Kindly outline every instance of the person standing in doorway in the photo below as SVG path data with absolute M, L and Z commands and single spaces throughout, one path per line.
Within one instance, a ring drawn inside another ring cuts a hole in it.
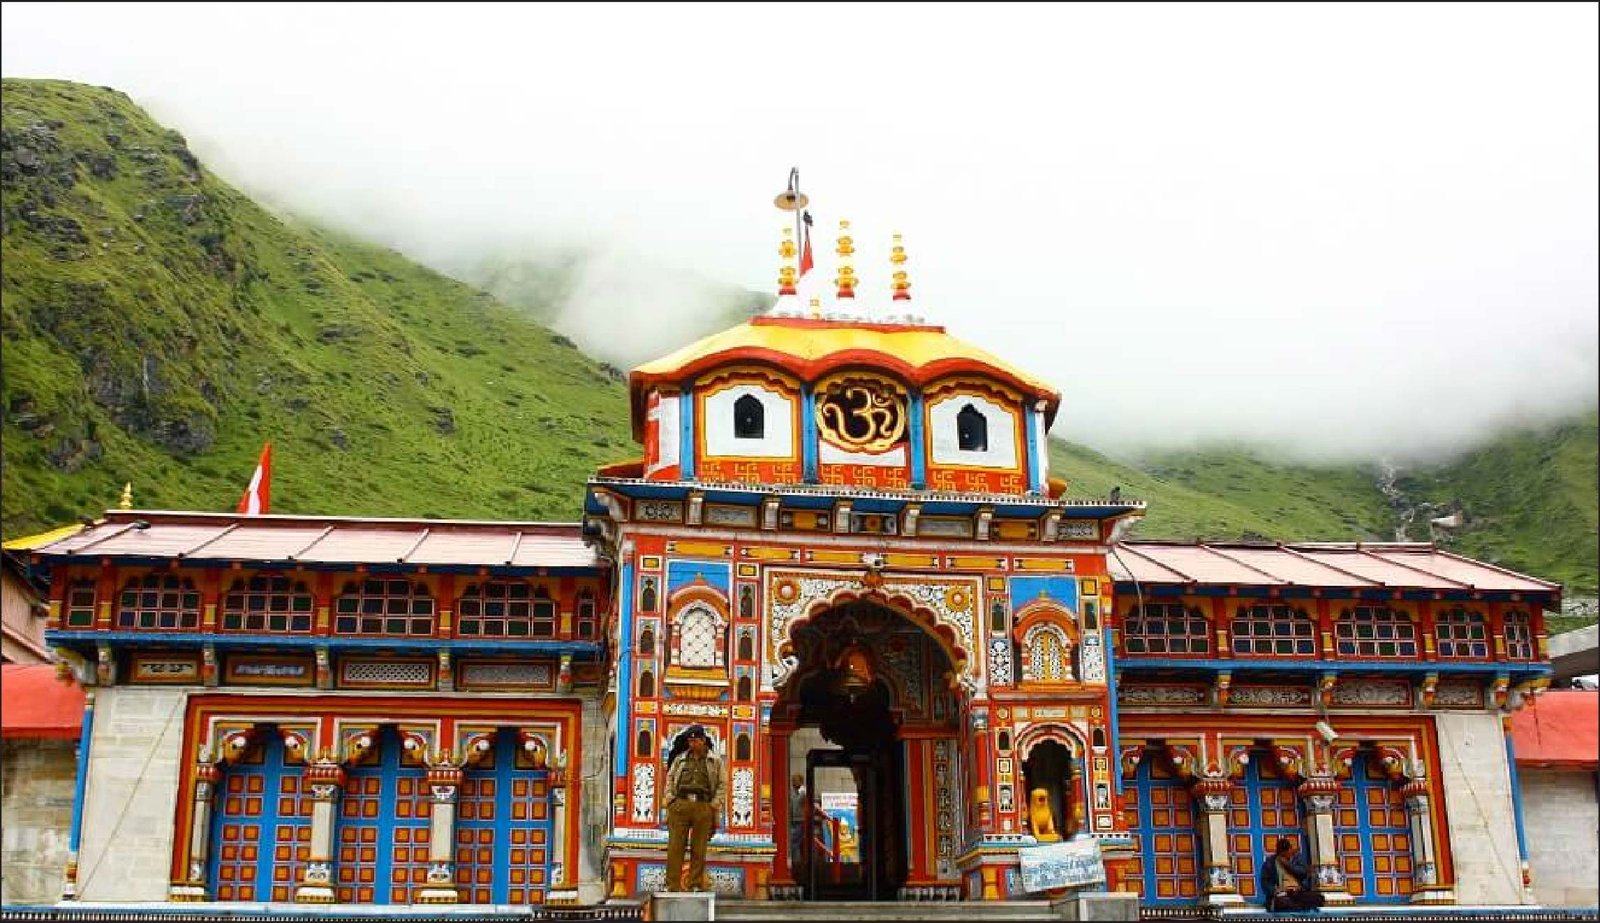
M 805 823 L 805 814 L 809 807 L 805 787 L 805 778 L 803 774 L 796 773 L 791 776 L 791 788 L 789 800 L 789 861 L 791 870 L 798 869 L 802 853 L 803 832 Z
M 693 725 L 683 733 L 689 749 L 674 759 L 668 769 L 666 786 L 668 819 L 667 884 L 669 890 L 709 890 L 706 868 L 706 857 L 710 839 L 722 812 L 724 787 L 721 762 L 710 750 L 709 736 L 701 725 Z M 684 882 L 683 867 L 686 846 L 689 860 L 688 879 Z

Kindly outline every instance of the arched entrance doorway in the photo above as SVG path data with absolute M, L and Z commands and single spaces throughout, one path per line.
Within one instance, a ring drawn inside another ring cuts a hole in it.
M 775 879 L 794 881 L 792 895 L 817 900 L 895 900 L 914 890 L 949 879 L 954 835 L 961 819 L 957 741 L 960 730 L 958 695 L 951 687 L 952 660 L 937 638 L 914 621 L 880 603 L 858 600 L 841 604 L 792 626 L 789 649 L 797 665 L 779 691 L 772 728 L 772 791 L 787 791 L 787 830 L 776 837 L 781 855 Z M 794 782 L 802 782 L 804 795 L 797 797 Z

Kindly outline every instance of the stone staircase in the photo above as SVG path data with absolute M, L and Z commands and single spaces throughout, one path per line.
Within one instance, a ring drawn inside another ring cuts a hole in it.
M 852 921 L 948 921 L 954 923 L 1001 921 L 1059 921 L 1063 919 L 1049 901 L 974 902 L 970 901 L 931 902 L 785 901 L 754 901 L 717 898 L 714 915 L 718 921 L 831 921 L 837 923 Z

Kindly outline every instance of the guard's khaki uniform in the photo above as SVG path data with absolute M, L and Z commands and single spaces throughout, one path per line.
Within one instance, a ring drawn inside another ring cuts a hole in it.
M 684 752 L 669 769 L 666 789 L 668 818 L 667 887 L 671 890 L 709 890 L 705 869 L 708 845 L 723 807 L 723 783 L 721 761 L 709 752 L 701 759 Z M 686 886 L 682 877 L 685 846 L 689 851 L 689 872 Z

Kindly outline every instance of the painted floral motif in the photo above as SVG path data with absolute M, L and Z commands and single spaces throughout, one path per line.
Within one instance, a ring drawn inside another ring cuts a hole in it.
M 1080 660 L 1080 680 L 1087 683 L 1104 683 L 1106 679 L 1106 664 L 1100 636 L 1095 633 L 1087 633 L 1083 639 L 1079 654 Z
M 633 770 L 633 805 L 632 818 L 635 822 L 648 823 L 652 821 L 655 811 L 656 790 L 654 765 L 650 763 L 636 763 Z
M 991 686 L 1009 686 L 1014 683 L 1011 641 L 1005 638 L 993 638 L 989 644 L 989 672 Z
M 742 767 L 733 771 L 732 790 L 732 825 L 742 827 L 752 825 L 754 794 L 754 773 L 750 768 Z

